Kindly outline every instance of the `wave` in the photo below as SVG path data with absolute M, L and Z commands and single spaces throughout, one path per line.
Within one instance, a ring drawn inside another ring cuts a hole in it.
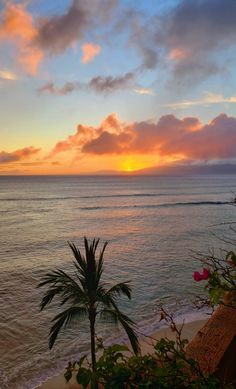
M 222 205 L 233 204 L 232 202 L 226 201 L 201 201 L 197 202 L 180 202 L 172 203 L 152 204 L 129 205 L 109 206 L 96 206 L 80 207 L 77 209 L 84 210 L 91 210 L 118 209 L 128 209 L 139 208 L 143 209 L 148 208 L 156 208 L 169 207 L 190 206 L 212 205 Z
M 154 197 L 167 196 L 170 194 L 164 193 L 160 194 L 154 193 L 134 193 L 132 194 L 118 194 L 104 195 L 100 195 L 82 196 L 79 198 L 84 199 L 88 199 L 105 198 L 118 198 L 135 197 Z
M 109 198 L 119 198 L 140 197 L 153 197 L 168 196 L 167 192 L 162 194 L 148 193 L 134 193 L 132 194 L 121 194 L 101 195 L 97 195 L 79 196 L 75 196 L 55 197 L 29 197 L 25 198 L 15 197 L 4 198 L 0 199 L 0 202 L 11 201 L 54 201 L 61 200 L 59 201 L 68 200 L 88 199 Z
M 20 198 L 4 198 L 0 199 L 0 202 L 4 202 L 19 201 L 25 201 L 29 202 L 36 201 L 49 201 L 66 200 L 75 199 L 79 199 L 79 197 L 75 197 L 77 196 L 73 197 L 48 197 L 50 198 L 44 197 L 38 197 Z
M 86 199 L 92 199 L 97 200 L 95 199 L 112 198 L 130 198 L 161 197 L 168 196 L 171 194 L 165 193 L 135 193 L 131 194 L 121 194 L 99 195 L 77 196 L 51 197 L 18 197 L 0 198 L 0 202 L 18 202 L 16 201 L 31 202 L 43 201 L 47 202 L 58 201 Z M 210 205 L 231 204 L 235 202 L 231 201 L 206 201 L 201 201 L 186 202 L 166 203 L 154 205 L 150 205 L 155 207 L 158 206 L 165 206 L 188 205 Z M 99 207 L 93 207 L 97 209 L 100 208 L 108 208 L 105 206 Z M 85 207 L 82 209 L 90 209 L 90 207 Z M 130 207 L 136 207 L 134 205 Z M 136 206 L 139 207 L 139 205 Z

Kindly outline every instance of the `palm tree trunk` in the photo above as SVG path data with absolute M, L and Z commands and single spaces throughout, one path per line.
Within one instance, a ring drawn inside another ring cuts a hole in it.
M 92 314 L 91 312 L 89 316 L 90 324 L 90 328 L 91 346 L 91 355 L 92 367 L 93 373 L 96 369 L 96 362 L 95 345 L 95 316 L 94 311 Z

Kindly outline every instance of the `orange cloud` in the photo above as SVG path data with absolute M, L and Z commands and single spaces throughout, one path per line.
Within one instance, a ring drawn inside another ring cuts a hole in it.
M 127 143 L 129 138 L 131 135 L 130 129 L 131 129 L 130 125 L 125 125 L 127 124 L 121 122 L 115 113 L 111 113 L 108 117 L 104 119 L 98 127 L 93 127 L 79 124 L 77 127 L 77 130 L 75 134 L 68 137 L 66 140 L 58 142 L 49 156 L 53 156 L 58 153 L 72 150 L 85 152 L 86 145 L 89 145 L 93 141 L 97 140 L 100 144 L 100 150 L 102 150 L 96 154 L 103 154 L 103 141 L 106 145 L 105 139 L 100 139 L 100 136 L 111 139 L 120 135 L 119 141 L 121 147 L 125 147 L 125 143 Z M 111 152 L 107 150 L 104 152 L 108 154 Z
M 143 95 L 154 95 L 153 91 L 151 89 L 147 88 L 138 88 L 134 89 L 135 93 Z
M 11 41 L 17 45 L 19 53 L 18 55 L 18 59 L 26 71 L 28 73 L 32 75 L 36 74 L 40 63 L 43 58 L 43 52 L 39 48 L 33 47 L 31 43 L 35 38 L 37 34 L 37 30 L 34 26 L 32 16 L 26 11 L 24 6 L 20 4 L 13 4 L 7 3 L 6 7 L 0 15 L 0 40 L 7 40 Z
M 91 43 L 85 43 L 84 45 L 83 43 L 81 50 L 82 48 L 82 55 L 81 62 L 85 64 L 92 61 L 101 51 L 101 46 L 97 44 Z
M 4 164 L 20 161 L 29 158 L 39 152 L 41 150 L 38 148 L 34 148 L 33 146 L 29 146 L 22 149 L 19 149 L 12 152 L 8 152 L 2 151 L 0 153 L 0 164 Z
M 16 80 L 17 80 L 17 75 L 10 71 L 11 70 L 4 69 L 6 70 L 0 70 L 0 79 L 13 81 Z
M 179 48 L 173 48 L 169 53 L 169 58 L 172 60 L 181 60 L 185 59 L 188 55 L 187 51 L 183 49 Z
M 204 125 L 196 117 L 187 117 L 179 119 L 173 115 L 167 115 L 163 116 L 155 123 L 147 121 L 132 123 L 121 122 L 114 112 L 103 120 L 101 124 L 97 127 L 93 127 L 84 125 L 78 125 L 76 133 L 70 136 L 66 139 L 57 143 L 50 156 L 62 152 L 69 152 L 73 151 L 75 156 L 80 156 L 88 154 L 95 156 L 103 156 L 154 155 L 158 158 L 163 158 L 170 160 L 181 159 L 206 160 L 223 159 L 236 158 L 236 117 L 229 117 L 225 114 L 219 115 L 209 123 Z

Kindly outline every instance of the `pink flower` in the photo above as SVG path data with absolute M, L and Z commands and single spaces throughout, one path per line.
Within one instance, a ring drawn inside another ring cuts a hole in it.
M 195 271 L 193 275 L 194 280 L 198 282 L 202 280 L 202 277 L 200 273 L 196 271 Z
M 209 269 L 205 268 L 203 268 L 203 270 L 202 274 L 196 271 L 194 272 L 193 276 L 194 280 L 198 282 L 202 280 L 207 280 L 209 278 L 210 274 L 210 273 Z
M 203 280 L 207 280 L 209 278 L 210 274 L 210 273 L 209 269 L 205 268 L 203 268 L 203 272 L 201 277 L 202 277 Z

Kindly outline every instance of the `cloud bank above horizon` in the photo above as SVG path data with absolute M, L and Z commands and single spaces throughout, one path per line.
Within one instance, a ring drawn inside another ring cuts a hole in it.
M 0 151 L 0 168 L 7 165 L 13 168 L 25 164 L 25 160 L 30 160 L 27 165 L 33 164 L 34 155 L 38 154 L 37 165 L 61 166 L 60 162 L 55 160 L 61 158 L 67 171 L 70 172 L 70 166 L 77 167 L 87 159 L 96 158 L 96 164 L 92 165 L 94 170 L 87 171 L 91 173 L 96 171 L 98 161 L 105 161 L 106 167 L 106 159 L 110 157 L 117 159 L 118 163 L 115 170 L 121 170 L 120 160 L 134 156 L 137 161 L 145 156 L 151 156 L 152 165 L 137 164 L 138 168 L 152 167 L 161 164 L 196 164 L 231 162 L 236 164 L 236 117 L 230 117 L 222 113 L 206 124 L 202 123 L 197 117 L 185 117 L 180 119 L 173 115 L 164 115 L 156 122 L 147 121 L 128 123 L 121 121 L 116 114 L 112 113 L 103 120 L 98 127 L 78 124 L 75 133 L 57 142 L 53 148 L 47 155 L 39 154 L 41 150 L 32 146 L 11 152 Z

